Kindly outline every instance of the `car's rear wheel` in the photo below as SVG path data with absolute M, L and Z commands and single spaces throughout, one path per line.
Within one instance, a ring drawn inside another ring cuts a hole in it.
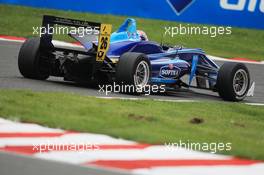
M 240 63 L 236 63 L 228 62 L 223 64 L 219 71 L 217 81 L 217 86 L 218 92 L 221 98 L 228 101 L 239 101 L 243 100 L 246 96 L 250 85 L 250 77 L 249 72 L 247 68 L 244 64 Z
M 149 82 L 151 75 L 151 69 L 150 62 L 148 58 L 145 54 L 139 53 L 130 52 L 122 55 L 119 60 L 116 71 L 116 81 L 120 84 L 118 85 L 123 85 L 129 87 L 130 89 L 124 88 L 125 90 L 130 92 L 124 92 L 125 93 L 131 93 L 129 94 L 136 93 L 141 93 L 142 89 L 146 88 L 146 86 Z M 131 88 L 132 90 L 133 88 L 134 92 L 131 92 Z
M 18 59 L 18 64 L 19 70 L 22 75 L 27 78 L 37 79 L 44 80 L 48 78 L 49 76 L 49 68 L 46 62 L 45 61 L 47 60 L 42 59 L 41 56 L 39 46 L 40 48 L 40 38 L 29 38 L 31 39 L 27 39 L 23 44 L 20 49 Z

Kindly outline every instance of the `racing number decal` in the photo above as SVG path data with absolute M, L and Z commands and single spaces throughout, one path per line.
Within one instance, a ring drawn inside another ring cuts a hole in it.
M 98 48 L 97 52 L 96 61 L 100 62 L 104 61 L 106 54 L 109 48 L 110 42 L 110 38 L 112 26 L 109 24 L 101 24 L 100 34 L 98 42 Z

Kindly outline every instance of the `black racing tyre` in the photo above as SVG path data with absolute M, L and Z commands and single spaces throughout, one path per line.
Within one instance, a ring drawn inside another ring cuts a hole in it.
M 130 85 L 124 88 L 127 89 L 122 93 L 134 94 L 138 94 L 143 93 L 145 92 L 140 90 L 144 90 L 148 84 L 150 80 L 151 76 L 151 66 L 150 62 L 148 58 L 145 54 L 132 52 L 127 52 L 129 53 L 126 53 L 121 56 L 117 65 L 116 72 L 116 82 L 120 85 Z M 132 91 L 127 88 L 131 88 L 132 86 L 134 89 L 133 93 Z
M 221 98 L 227 101 L 242 101 L 246 96 L 249 89 L 250 83 L 250 76 L 249 72 L 247 68 L 244 64 L 240 63 L 226 62 L 221 67 L 218 73 L 217 82 L 217 89 L 219 94 Z
M 34 37 L 36 38 L 31 38 L 26 40 L 21 47 L 19 53 L 18 60 L 18 64 L 19 70 L 22 75 L 27 78 L 43 80 L 47 79 L 49 76 L 49 69 L 47 66 L 47 64 L 43 63 L 43 60 L 41 60 L 39 48 L 40 44 L 40 38 Z

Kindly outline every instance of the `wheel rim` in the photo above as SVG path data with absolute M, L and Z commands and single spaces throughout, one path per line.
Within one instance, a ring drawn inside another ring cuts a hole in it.
M 235 74 L 234 78 L 233 79 L 233 86 L 234 92 L 235 92 L 237 96 L 243 96 L 246 92 L 248 88 L 248 75 L 246 71 L 242 69 L 239 69 Z
M 142 61 L 137 65 L 136 70 L 134 76 L 134 81 L 135 85 L 137 88 L 141 88 L 146 86 L 149 80 L 149 74 L 150 72 L 148 63 L 146 61 Z

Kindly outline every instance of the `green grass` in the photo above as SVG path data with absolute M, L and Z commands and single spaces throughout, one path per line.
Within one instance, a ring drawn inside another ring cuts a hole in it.
M 171 44 L 178 45 L 183 45 L 187 47 L 194 47 L 203 48 L 207 53 L 212 55 L 230 58 L 231 57 L 239 57 L 257 60 L 264 60 L 264 30 L 254 30 L 233 28 L 232 35 L 226 35 L 213 38 L 209 36 L 193 35 L 183 35 L 172 38 L 170 37 L 165 37 L 164 41 Z M 126 17 L 122 16 L 103 15 L 87 13 L 79 13 L 68 11 L 51 10 L 14 6 L 0 5 L 0 34 L 19 36 L 27 37 L 31 37 L 33 32 L 32 26 L 41 26 L 42 14 L 47 14 L 71 18 L 109 23 L 113 25 L 115 30 L 121 24 Z M 138 24 L 138 28 L 146 31 L 150 39 L 156 41 L 160 42 L 163 34 L 165 31 L 164 26 L 178 26 L 179 23 L 167 21 L 153 20 L 137 18 Z M 68 41 L 64 36 L 60 36 L 57 38 Z
M 43 92 L 37 92 L 17 90 L 0 90 L 0 116 L 10 119 L 18 119 L 25 122 L 35 122 L 47 126 L 79 131 L 105 134 L 146 143 L 159 144 L 182 141 L 197 142 L 215 142 L 232 143 L 232 150 L 219 153 L 229 154 L 248 158 L 264 160 L 264 154 L 263 150 L 264 146 L 264 107 L 252 106 L 236 103 L 215 102 L 191 103 L 169 102 L 161 102 L 150 100 L 131 101 L 127 100 L 115 100 L 99 99 L 94 97 L 80 96 L 75 94 Z M 194 124 L 189 121 L 194 118 L 198 118 L 204 121 L 199 124 Z

